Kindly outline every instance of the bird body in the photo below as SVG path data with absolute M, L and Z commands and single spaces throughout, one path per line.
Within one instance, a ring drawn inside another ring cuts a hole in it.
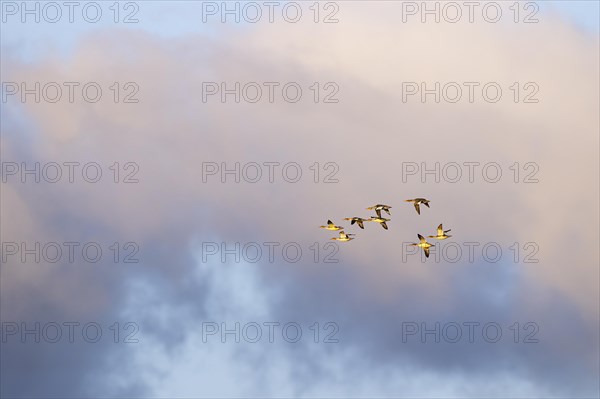
M 325 228 L 323 229 L 334 231 L 341 230 L 344 228 L 341 226 L 337 226 L 330 220 L 328 220 L 326 226 L 320 226 L 320 228 Z
M 377 216 L 379 217 L 371 217 L 370 220 L 371 221 L 375 222 L 380 223 L 383 228 L 387 230 L 388 228 L 386 222 L 392 220 L 390 219 L 389 219 L 381 217 Z
M 340 230 L 339 235 L 340 236 L 332 238 L 332 240 L 340 241 L 345 242 L 349 241 L 353 239 L 354 234 L 347 234 L 343 231 L 341 231 Z
M 416 198 L 414 199 L 409 199 L 404 201 L 407 202 L 413 202 L 417 213 L 420 215 L 420 204 L 422 204 L 428 207 L 429 208 L 430 207 L 429 204 L 430 201 L 424 198 Z
M 354 217 L 350 218 L 344 218 L 344 220 L 350 220 L 352 225 L 356 223 L 362 229 L 364 229 L 364 224 L 363 222 L 367 221 L 371 221 L 370 217 L 369 219 L 368 219 L 357 217 Z
M 437 229 L 437 235 L 433 236 L 431 235 L 427 237 L 436 239 L 441 240 L 443 240 L 452 237 L 452 236 L 446 234 L 446 233 L 451 231 L 451 229 L 445 230 L 443 230 L 442 224 L 440 224 Z
M 429 256 L 429 248 L 435 245 L 428 243 L 424 237 L 422 235 L 418 234 L 418 237 L 420 241 L 419 243 L 413 243 L 409 245 L 413 246 L 417 246 L 423 249 L 426 257 L 428 258 Z
M 382 204 L 376 204 L 376 205 L 366 208 L 368 210 L 375 210 L 376 213 L 378 217 L 381 217 L 381 210 L 385 211 L 388 215 L 392 215 L 391 214 L 390 210 L 391 206 Z

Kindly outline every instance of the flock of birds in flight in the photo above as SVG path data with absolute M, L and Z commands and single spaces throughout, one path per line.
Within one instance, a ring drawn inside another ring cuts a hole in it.
M 385 230 L 389 229 L 386 223 L 391 220 L 382 216 L 381 212 L 382 210 L 391 216 L 391 206 L 382 204 L 377 204 L 365 209 L 370 210 L 374 210 L 377 216 L 373 216 L 369 218 L 354 217 L 343 219 L 351 221 L 351 225 L 357 224 L 362 229 L 364 229 L 364 222 L 378 222 Z M 333 231 L 340 231 L 339 236 L 331 239 L 337 241 L 346 242 L 352 240 L 355 234 L 348 234 L 344 232 L 344 227 L 335 225 L 331 220 L 328 220 L 326 226 L 320 226 L 320 228 Z M 417 234 L 420 241 L 419 243 L 413 243 L 409 245 L 420 247 L 423 249 L 426 257 L 428 258 L 430 253 L 429 248 L 435 245 L 429 243 L 421 234 Z M 437 228 L 437 235 L 430 235 L 427 237 L 439 240 L 444 240 L 452 236 L 445 234 L 451 231 L 450 229 L 444 230 L 441 223 Z M 430 208 L 429 203 L 430 201 L 424 198 L 417 198 L 413 199 L 405 200 L 405 202 L 413 202 L 416 211 L 420 216 L 420 203 Z

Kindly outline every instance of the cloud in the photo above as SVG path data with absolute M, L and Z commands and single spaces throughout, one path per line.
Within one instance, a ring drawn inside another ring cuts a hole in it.
M 35 345 L 3 344 L 2 370 L 9 372 L 1 394 L 23 396 L 51 393 L 62 396 L 94 395 L 195 396 L 374 396 L 587 396 L 597 393 L 598 373 L 598 169 L 598 42 L 554 19 L 530 26 L 475 24 L 401 24 L 394 18 L 395 5 L 387 3 L 368 12 L 358 4 L 345 5 L 342 21 L 336 25 L 286 24 L 222 27 L 219 35 L 196 33 L 170 39 L 135 30 L 100 31 L 84 36 L 70 58 L 50 57 L 28 65 L 9 55 L 1 61 L 8 81 L 97 81 L 102 87 L 134 81 L 139 87 L 139 103 L 30 103 L 3 108 L 3 161 L 99 161 L 109 177 L 97 183 L 23 185 L 13 181 L 2 185 L 3 241 L 95 240 L 109 246 L 115 241 L 140 243 L 139 264 L 115 264 L 106 259 L 97 265 L 21 264 L 14 260 L 2 265 L 2 320 L 124 320 L 139 323 L 141 342 L 133 345 L 53 346 L 48 352 Z M 337 322 L 341 341 L 330 348 L 304 341 L 299 344 L 206 344 L 199 341 L 202 321 L 252 321 Z M 505 250 L 501 263 L 488 264 L 478 252 L 474 263 L 421 263 L 416 256 L 402 263 L 401 244 L 442 222 L 453 229 L 457 241 L 498 241 Z M 393 205 L 389 232 L 369 223 L 350 245 L 340 245 L 337 264 L 313 263 L 310 245 L 330 238 L 316 227 L 328 219 L 367 214 L 366 206 L 382 201 Z M 506 338 L 494 345 L 480 340 L 472 344 L 401 342 L 402 322 L 499 322 Z M 297 82 L 305 89 L 303 101 L 202 103 L 202 81 L 229 82 Z M 422 183 L 416 178 L 402 182 L 402 162 L 471 162 L 500 162 L 505 174 L 501 182 Z M 286 263 L 279 251 L 275 261 L 253 264 L 198 260 L 202 242 L 237 242 L 299 242 L 304 251 L 301 263 Z M 402 102 L 402 82 L 497 82 L 505 89 L 502 102 Z M 277 174 L 274 182 L 222 184 L 217 175 L 202 183 L 202 162 L 228 163 L 298 162 L 304 172 L 300 183 L 290 183 Z M 115 162 L 139 164 L 138 184 L 113 184 L 108 166 Z M 513 263 L 509 245 L 533 241 L 539 245 L 538 264 Z M 340 88 L 337 104 L 313 103 L 308 86 L 334 81 Z M 509 326 L 533 321 L 540 327 L 538 344 L 513 343 Z M 515 162 L 539 164 L 539 184 L 513 183 L 510 168 Z M 514 103 L 509 85 L 536 82 L 538 104 Z M 50 373 L 51 364 L 76 351 L 81 358 L 58 377 Z M 418 217 L 404 199 L 422 195 L 432 199 L 432 207 Z M 23 369 L 14 366 L 19 358 L 42 365 L 31 373 L 35 385 L 22 380 Z M 322 184 L 325 162 L 337 163 L 339 183 Z M 114 367 L 122 362 L 136 367 L 133 374 Z M 73 374 L 91 383 L 72 386 Z M 319 162 L 319 183 L 313 183 L 315 162 Z M 231 374 L 241 383 L 233 387 Z

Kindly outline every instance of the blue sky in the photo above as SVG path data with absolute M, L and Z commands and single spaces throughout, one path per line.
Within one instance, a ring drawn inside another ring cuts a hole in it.
M 542 12 L 556 11 L 577 25 L 592 33 L 598 34 L 600 21 L 600 2 L 591 0 L 589 1 L 543 1 L 539 2 Z
M 99 24 L 82 23 L 34 24 L 27 24 L 15 23 L 14 16 L 10 16 L 7 23 L 2 25 L 2 48 L 21 55 L 26 60 L 31 60 L 39 57 L 46 53 L 58 53 L 66 56 L 72 52 L 81 35 L 102 28 L 107 28 L 116 26 L 107 18 L 103 18 Z M 200 20 L 201 10 L 201 2 L 176 2 L 149 1 L 140 3 L 138 15 L 141 22 L 134 24 L 121 24 L 117 26 L 129 29 L 140 29 L 166 38 L 179 36 L 192 33 L 200 33 L 204 35 L 216 34 L 219 24 L 202 24 Z M 599 32 L 599 1 L 577 1 L 565 0 L 563 1 L 542 1 L 537 3 L 540 8 L 540 16 L 557 13 L 586 32 L 597 36 Z M 376 8 L 376 3 L 367 6 Z

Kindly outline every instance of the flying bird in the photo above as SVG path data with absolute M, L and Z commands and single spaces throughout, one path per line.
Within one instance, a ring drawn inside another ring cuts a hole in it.
M 341 230 L 344 228 L 341 226 L 337 226 L 330 220 L 327 221 L 327 226 L 320 226 L 320 228 L 323 228 L 327 230 L 338 231 L 336 230 Z
M 413 243 L 409 245 L 413 246 L 417 246 L 421 248 L 423 248 L 425 255 L 428 259 L 429 255 L 429 248 L 435 245 L 428 243 L 424 237 L 422 235 L 418 234 L 418 237 L 420 241 L 419 243 Z
M 446 234 L 446 233 L 451 231 L 451 229 L 445 230 L 444 231 L 441 223 L 437 228 L 437 235 L 433 236 L 434 235 L 427 236 L 430 238 L 438 239 L 439 240 L 443 240 L 452 237 L 452 236 Z
M 356 223 L 362 229 L 364 229 L 364 225 L 363 222 L 367 221 L 371 221 L 371 219 L 366 219 L 358 217 L 353 217 L 351 218 L 344 218 L 344 220 L 350 220 L 352 225 Z
M 380 223 L 383 228 L 387 230 L 388 228 L 386 222 L 392 220 L 381 217 L 371 217 L 370 220 L 371 221 L 375 222 Z
M 404 201 L 407 202 L 413 202 L 417 213 L 420 215 L 420 205 L 418 204 L 423 204 L 429 208 L 430 207 L 429 204 L 430 201 L 424 198 L 416 198 L 414 199 L 409 199 Z
M 369 210 L 375 210 L 377 216 L 381 218 L 381 210 L 383 210 L 389 215 L 391 215 L 391 212 L 388 210 L 392 207 L 387 205 L 382 204 L 378 204 L 367 208 L 365 209 Z
M 355 238 L 351 237 L 355 235 L 356 234 L 347 234 L 343 231 L 340 231 L 339 233 L 339 237 L 335 237 L 331 239 L 334 240 L 345 242 L 349 241 Z

